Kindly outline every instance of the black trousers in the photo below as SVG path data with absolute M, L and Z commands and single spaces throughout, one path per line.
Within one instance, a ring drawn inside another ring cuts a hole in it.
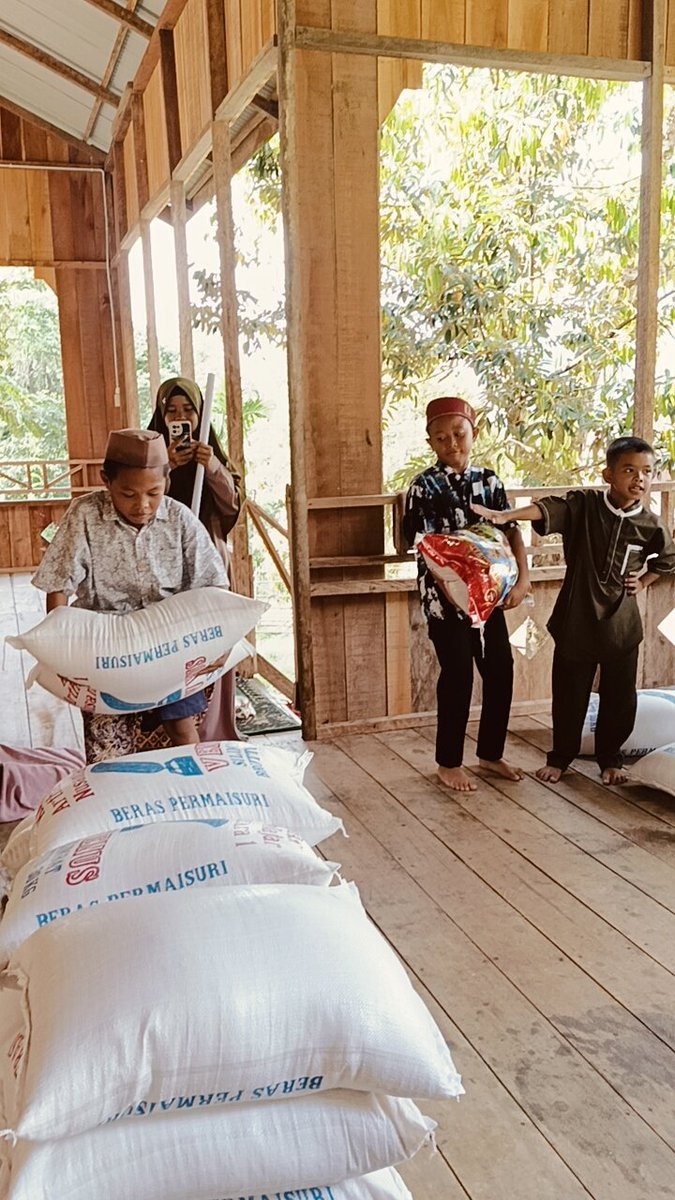
M 432 618 L 429 622 L 429 632 L 441 669 L 437 686 L 437 723 L 436 760 L 439 766 L 456 767 L 462 765 L 466 728 L 470 711 L 474 660 L 483 681 L 483 698 L 477 745 L 478 758 L 493 761 L 501 759 L 504 750 L 513 688 L 513 661 L 504 614 L 501 609 L 494 610 L 483 628 L 483 636 L 454 610 L 449 609 L 444 620 Z
M 623 763 L 621 747 L 633 730 L 637 706 L 636 680 L 639 647 L 635 646 L 631 651 L 600 663 L 570 660 L 556 648 L 553 661 L 552 687 L 553 748 L 547 756 L 548 765 L 564 769 L 577 757 L 580 747 L 583 727 L 596 670 L 600 665 L 599 702 L 595 739 L 596 758 L 601 770 L 611 767 L 621 767 Z

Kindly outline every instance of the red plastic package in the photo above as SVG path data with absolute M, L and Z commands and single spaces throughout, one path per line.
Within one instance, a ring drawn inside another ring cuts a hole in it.
M 473 626 L 481 628 L 495 608 L 502 604 L 517 581 L 518 570 L 516 561 L 506 536 L 494 526 L 480 523 L 451 534 L 426 534 L 417 543 L 416 549 L 421 553 L 427 566 L 449 601 L 468 616 Z

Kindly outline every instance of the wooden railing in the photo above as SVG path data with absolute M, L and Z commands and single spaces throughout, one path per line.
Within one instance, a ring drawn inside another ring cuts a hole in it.
M 103 460 L 77 460 L 54 459 L 50 460 L 10 460 L 0 461 L 0 503 L 36 500 L 65 500 L 100 486 L 99 471 Z

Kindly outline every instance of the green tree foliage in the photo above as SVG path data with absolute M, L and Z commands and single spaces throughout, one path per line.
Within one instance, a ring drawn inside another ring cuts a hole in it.
M 402 486 L 429 460 L 412 436 L 403 464 L 401 429 L 414 420 L 422 441 L 421 413 L 433 375 L 458 356 L 472 364 L 486 392 L 479 453 L 511 479 L 534 485 L 595 478 L 606 440 L 630 429 L 632 420 L 638 236 L 640 104 L 639 86 L 600 81 L 443 67 L 427 67 L 424 88 L 404 93 L 382 128 L 380 197 L 381 217 L 383 378 L 385 450 L 392 465 L 391 486 Z M 675 462 L 675 104 L 668 94 L 664 159 L 662 277 L 659 311 L 661 333 L 656 402 L 657 426 L 665 464 Z M 249 167 L 249 192 L 267 224 L 278 217 L 280 184 L 277 151 L 270 142 Z M 278 338 L 285 332 L 275 313 L 264 313 L 257 329 Z M 250 338 L 254 342 L 258 317 L 253 305 Z
M 47 284 L 34 278 L 32 270 L 11 268 L 0 271 L 0 458 L 14 460 L 37 458 L 62 458 L 67 457 L 64 398 L 57 300 Z

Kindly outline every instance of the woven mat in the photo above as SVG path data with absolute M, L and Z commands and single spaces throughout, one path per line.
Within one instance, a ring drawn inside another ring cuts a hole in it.
M 261 680 L 255 679 L 238 679 L 236 684 L 237 700 L 242 702 L 237 705 L 237 727 L 241 733 L 251 737 L 257 734 L 291 731 L 300 728 L 301 721 L 290 708 L 276 699 Z

